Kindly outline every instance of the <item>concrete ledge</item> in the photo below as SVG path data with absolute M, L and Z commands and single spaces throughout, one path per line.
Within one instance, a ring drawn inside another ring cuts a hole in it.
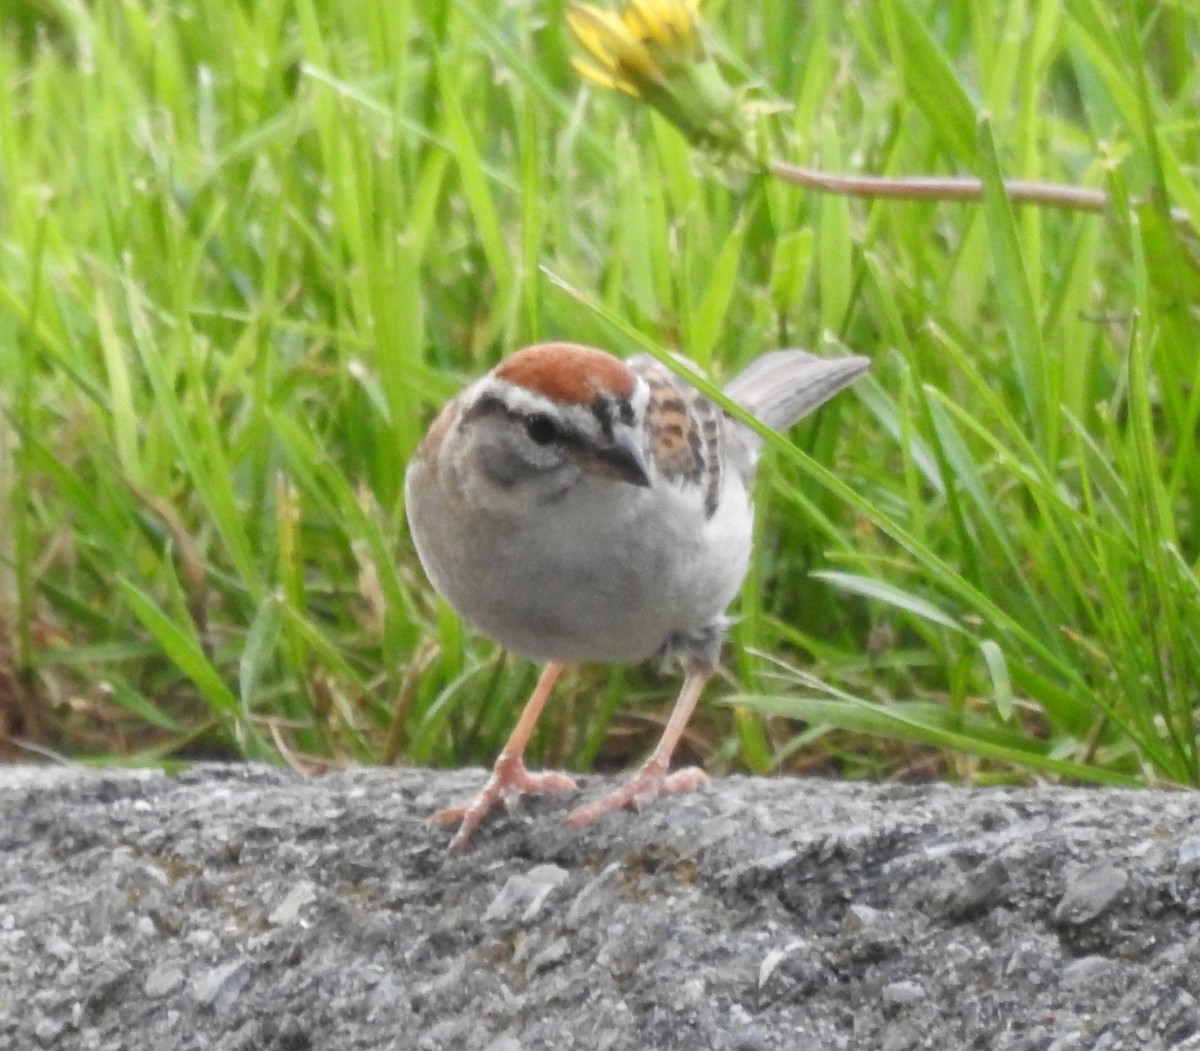
M 428 827 L 427 815 L 478 787 L 480 771 L 353 770 L 306 780 L 280 769 L 202 765 L 174 778 L 152 772 L 0 767 L 0 1047 L 74 1049 L 449 1049 L 884 1049 L 1200 1049 L 1200 794 L 1066 789 L 992 790 L 733 778 L 575 834 L 560 827 L 569 800 L 539 799 L 488 825 L 464 858 L 445 857 L 446 831 Z M 604 778 L 588 778 L 586 794 L 606 787 Z

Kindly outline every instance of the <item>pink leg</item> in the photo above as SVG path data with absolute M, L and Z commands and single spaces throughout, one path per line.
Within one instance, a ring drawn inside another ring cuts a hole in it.
M 707 775 L 695 766 L 668 774 L 671 758 L 693 712 L 711 672 L 709 668 L 692 667 L 689 671 L 661 739 L 650 757 L 629 781 L 613 792 L 572 811 L 566 820 L 572 827 L 584 827 L 607 813 L 627 807 L 639 808 L 660 795 L 694 790 L 708 781 Z
M 564 666 L 560 663 L 553 662 L 546 665 L 511 735 L 495 762 L 491 776 L 476 797 L 467 804 L 444 809 L 433 815 L 433 821 L 440 823 L 462 822 L 449 845 L 450 853 L 461 853 L 467 846 L 472 835 L 489 813 L 502 802 L 510 811 L 522 794 L 574 789 L 576 783 L 569 777 L 559 772 L 529 773 L 524 766 L 523 755 L 540 714 Z

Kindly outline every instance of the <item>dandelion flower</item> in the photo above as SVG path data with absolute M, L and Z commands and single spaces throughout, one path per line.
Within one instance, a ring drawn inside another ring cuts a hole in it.
M 588 3 L 573 4 L 567 12 L 568 27 L 588 57 L 573 59 L 573 67 L 588 82 L 647 102 L 676 126 L 694 144 L 728 153 L 744 153 L 746 149 L 738 98 L 705 48 L 698 8 L 700 0 L 628 0 L 621 12 L 609 11 Z

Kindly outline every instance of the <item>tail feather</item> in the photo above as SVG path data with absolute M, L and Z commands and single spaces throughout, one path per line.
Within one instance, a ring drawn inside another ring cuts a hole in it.
M 729 397 L 773 429 L 784 430 L 827 401 L 861 375 L 871 365 L 868 358 L 856 356 L 828 359 L 798 350 L 779 350 L 758 357 L 742 372 L 732 379 L 724 388 Z

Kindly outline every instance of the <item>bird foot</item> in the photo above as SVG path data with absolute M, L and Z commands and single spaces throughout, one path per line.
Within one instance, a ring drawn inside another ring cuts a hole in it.
M 607 813 L 629 807 L 637 809 L 661 795 L 692 791 L 709 782 L 708 776 L 699 767 L 690 767 L 668 774 L 664 765 L 651 760 L 644 765 L 629 781 L 614 791 L 574 810 L 568 815 L 567 822 L 571 827 L 580 828 L 591 824 Z
M 551 771 L 538 773 L 530 773 L 519 758 L 509 758 L 502 755 L 497 761 L 487 782 L 473 800 L 463 805 L 446 808 L 434 814 L 432 820 L 440 824 L 461 823 L 448 847 L 450 853 L 460 853 L 465 850 L 474 832 L 497 806 L 502 804 L 510 813 L 522 795 L 576 789 L 576 782 L 565 774 Z

